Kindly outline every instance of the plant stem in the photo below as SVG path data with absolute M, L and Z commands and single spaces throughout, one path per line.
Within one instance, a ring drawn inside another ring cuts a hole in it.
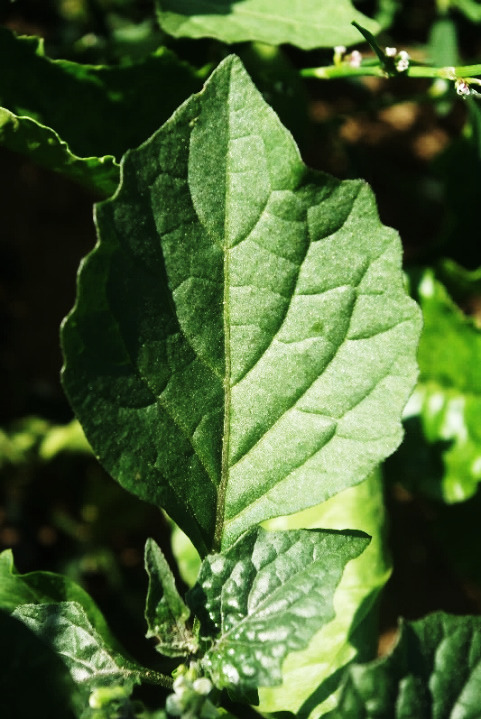
M 348 62 L 324 67 L 302 69 L 300 72 L 303 77 L 310 77 L 320 79 L 331 79 L 367 76 L 387 77 L 389 76 L 380 65 L 362 65 L 359 67 L 351 67 Z M 437 78 L 446 79 L 454 81 L 460 78 L 464 79 L 468 82 L 481 74 L 481 64 L 453 67 L 432 67 L 412 64 L 403 73 L 397 73 L 398 76 L 405 76 L 413 78 L 428 78 L 433 79 Z

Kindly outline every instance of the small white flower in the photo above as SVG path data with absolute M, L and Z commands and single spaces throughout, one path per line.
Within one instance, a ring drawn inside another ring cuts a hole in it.
M 176 694 L 172 694 L 167 697 L 165 707 L 168 713 L 173 716 L 182 716 L 184 709 L 183 704 L 180 698 Z
M 193 683 L 193 689 L 199 694 L 206 696 L 210 693 L 213 687 L 211 681 L 206 677 L 202 677 L 197 679 Z
M 397 54 L 397 49 L 394 47 L 387 47 L 386 46 L 385 51 L 386 56 L 391 57 L 395 57 Z
M 334 65 L 340 65 L 346 52 L 346 47 L 342 45 L 339 45 L 334 47 L 334 55 L 333 59 Z
M 456 80 L 455 84 L 455 88 L 458 95 L 465 97 L 470 95 L 471 94 L 471 90 L 468 84 L 464 79 L 460 78 Z
M 408 53 L 404 50 L 399 52 L 396 56 L 396 61 L 395 61 L 397 72 L 403 72 L 407 70 L 409 66 L 410 57 Z
M 352 67 L 356 68 L 361 66 L 362 59 L 362 55 L 359 51 L 355 50 L 351 53 L 350 57 L 349 64 Z

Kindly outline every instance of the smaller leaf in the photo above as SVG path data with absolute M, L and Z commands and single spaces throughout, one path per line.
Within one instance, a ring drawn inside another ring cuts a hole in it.
M 78 719 L 85 702 L 61 659 L 37 637 L 19 620 L 0 610 L 0 631 L 2 655 L 0 677 L 0 718 L 5 719 L 50 719 L 58 717 L 60 719 Z
M 102 614 L 88 594 L 67 577 L 47 572 L 37 572 L 21 575 L 15 570 L 11 550 L 0 553 L 0 608 L 22 622 L 27 627 L 48 647 L 59 656 L 86 701 L 94 687 L 117 684 L 129 693 L 135 684 L 141 681 L 168 686 L 171 682 L 157 672 L 146 669 L 129 658 L 110 631 Z M 21 667 L 26 676 L 35 671 L 35 656 L 25 664 Z
M 142 676 L 146 670 L 128 660 L 103 641 L 90 622 L 86 613 L 82 606 L 76 602 L 60 602 L 53 604 L 26 604 L 19 606 L 11 615 L 20 620 L 39 638 L 59 655 L 68 669 L 74 681 L 87 699 L 96 687 L 117 685 L 124 687 L 127 693 L 131 692 L 135 684 L 140 683 Z
M 289 652 L 304 648 L 317 630 L 334 616 L 333 596 L 346 563 L 360 554 L 368 544 L 368 536 L 360 532 L 340 532 L 324 530 L 297 530 L 271 533 L 257 526 L 244 534 L 225 552 L 207 557 L 202 565 L 198 582 L 187 596 L 188 601 L 201 620 L 202 632 L 212 637 L 213 643 L 203 659 L 204 667 L 218 687 L 241 693 L 251 692 L 259 687 L 277 684 L 282 681 L 282 662 Z
M 145 548 L 145 567 L 149 577 L 149 582 L 146 603 L 145 617 L 148 625 L 147 638 L 155 637 L 158 641 L 156 648 L 161 654 L 171 657 L 183 656 L 193 653 L 197 650 L 197 645 L 186 623 L 190 616 L 190 611 L 181 598 L 176 588 L 174 577 L 162 552 L 154 540 L 148 538 Z
M 127 150 L 138 145 L 154 132 L 193 91 L 199 90 L 207 69 L 196 70 L 163 47 L 136 62 L 114 66 L 90 65 L 63 60 L 54 60 L 45 55 L 43 40 L 37 37 L 21 37 L 5 27 L 0 27 L 0 143 L 12 150 L 26 154 L 43 166 L 64 174 L 106 197 L 115 191 L 119 177 L 119 161 Z
M 42 604 L 66 601 L 75 602 L 82 606 L 90 622 L 98 634 L 102 636 L 105 641 L 121 652 L 121 648 L 111 633 L 102 614 L 89 594 L 78 585 L 67 577 L 56 573 L 38 571 L 20 575 L 15 568 L 11 550 L 5 550 L 0 555 L 0 608 L 11 614 L 19 605 L 28 604 Z
M 480 716 L 481 676 L 481 617 L 453 616 L 439 612 L 418 621 L 403 624 L 398 642 L 390 655 L 365 665 L 354 665 L 349 668 L 343 684 L 337 709 L 327 715 L 325 719 L 452 719 L 474 719 Z

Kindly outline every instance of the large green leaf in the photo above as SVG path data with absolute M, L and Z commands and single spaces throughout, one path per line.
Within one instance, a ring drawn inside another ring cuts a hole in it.
M 270 517 L 292 513 L 316 504 L 361 480 L 401 442 L 400 414 L 416 377 L 415 351 L 420 323 L 418 309 L 405 293 L 401 269 L 401 250 L 398 235 L 380 224 L 371 190 L 362 181 L 342 182 L 304 167 L 292 138 L 262 98 L 236 57 L 224 60 L 200 94 L 189 99 L 149 141 L 123 159 L 123 181 L 115 198 L 96 207 L 100 242 L 84 263 L 79 279 L 77 304 L 63 327 L 64 386 L 95 453 L 121 484 L 141 497 L 164 507 L 204 554 L 214 547 L 228 546 L 246 529 Z
M 355 665 L 349 669 L 343 688 L 338 708 L 328 715 L 329 719 L 478 719 L 481 715 L 480 705 L 481 689 L 481 617 L 451 616 L 440 612 L 415 622 L 407 622 L 402 626 L 401 635 L 390 656 L 366 665 Z
M 426 270 L 418 287 L 418 296 L 423 310 L 424 324 L 418 355 L 420 370 L 419 382 L 406 409 L 406 424 L 408 431 L 408 441 L 391 467 L 412 490 L 419 490 L 448 502 L 463 501 L 474 494 L 481 479 L 481 338 L 481 332 L 472 319 L 466 316 L 453 301 L 442 284 L 437 280 L 432 270 Z M 428 448 L 422 446 L 416 427 L 419 420 L 422 436 L 429 444 Z
M 334 616 L 332 597 L 347 562 L 360 554 L 367 547 L 368 538 L 360 532 L 339 532 L 324 530 L 294 530 L 279 532 L 269 532 L 257 526 L 244 534 L 224 553 L 207 556 L 202 565 L 198 582 L 188 594 L 188 601 L 201 620 L 203 636 L 213 638 L 213 643 L 206 653 L 202 661 L 217 687 L 248 692 L 263 686 L 279 684 L 282 678 L 282 663 L 288 652 L 304 648 L 319 628 Z
M 60 171 L 107 196 L 115 190 L 119 176 L 118 162 L 126 150 L 139 144 L 155 130 L 190 93 L 200 88 L 202 75 L 163 48 L 138 63 L 119 67 L 90 66 L 62 60 L 53 60 L 45 56 L 42 41 L 34 37 L 18 37 L 6 28 L 0 29 L 0 142 L 11 149 L 25 153 L 44 166 Z
M 257 41 L 275 45 L 287 43 L 307 50 L 322 47 L 333 47 L 339 44 L 347 45 L 359 42 L 359 34 L 351 24 L 355 20 L 375 34 L 380 29 L 378 24 L 355 9 L 351 0 L 299 0 L 294 4 L 288 0 L 156 0 L 159 23 L 164 31 L 176 37 L 213 37 L 227 43 L 234 43 L 246 41 Z

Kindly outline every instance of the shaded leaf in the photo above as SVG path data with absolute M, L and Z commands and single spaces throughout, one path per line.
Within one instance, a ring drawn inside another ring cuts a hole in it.
M 402 625 L 400 638 L 389 656 L 366 665 L 354 665 L 347 672 L 337 709 L 328 715 L 329 719 L 455 719 L 474 719 L 480 716 L 481 674 L 481 617 L 453 616 L 440 612 L 415 622 L 407 622 Z
M 78 718 L 84 703 L 76 686 L 61 659 L 29 630 L 21 621 L 0 610 L 0 630 L 2 657 L 0 676 L 0 716 L 10 719 L 51 719 L 56 716 L 65 719 Z
M 77 304 L 63 326 L 64 386 L 92 447 L 109 472 L 134 494 L 164 507 L 204 555 L 214 547 L 228 546 L 246 529 L 268 518 L 301 510 L 361 481 L 401 440 L 400 414 L 416 377 L 415 351 L 420 325 L 417 306 L 406 295 L 401 270 L 401 250 L 398 235 L 380 224 L 371 190 L 362 182 L 342 182 L 304 167 L 292 138 L 260 96 L 237 58 L 231 56 L 220 65 L 199 95 L 191 97 L 147 143 L 124 158 L 122 183 L 116 197 L 96 207 L 100 242 L 81 267 Z
M 159 23 L 164 31 L 176 37 L 212 37 L 227 43 L 254 41 L 275 45 L 287 43 L 307 50 L 322 47 L 333 47 L 339 44 L 349 45 L 359 41 L 359 36 L 350 23 L 356 20 L 375 33 L 380 29 L 378 24 L 355 9 L 350 0 L 325 0 L 321 3 L 314 0 L 300 0 L 293 5 L 289 0 L 225 0 L 156 0 Z
M 305 648 L 318 629 L 334 616 L 332 598 L 346 563 L 360 554 L 368 544 L 368 536 L 358 532 L 338 532 L 326 530 L 292 530 L 284 532 L 267 532 L 258 526 L 242 536 L 224 553 L 207 556 L 202 565 L 198 582 L 188 595 L 188 602 L 201 620 L 203 635 L 213 637 L 213 645 L 206 653 L 202 661 L 217 687 L 245 692 L 280 683 L 282 678 L 282 662 L 289 652 Z
M 85 701 L 94 687 L 118 683 L 130 692 L 133 686 L 142 680 L 158 683 L 164 681 L 161 676 L 142 667 L 131 660 L 110 632 L 103 616 L 89 595 L 72 581 L 66 577 L 48 572 L 34 572 L 22 575 L 15 571 L 11 550 L 0 553 L 0 608 L 22 622 L 48 647 L 60 656 L 72 679 L 82 692 Z M 34 670 L 35 663 L 24 666 L 26 672 Z
M 145 565 L 149 578 L 145 615 L 148 626 L 147 638 L 155 637 L 158 641 L 156 648 L 162 655 L 174 657 L 195 653 L 196 647 L 193 636 L 185 624 L 190 616 L 190 612 L 177 591 L 174 578 L 169 566 L 159 547 L 152 539 L 148 539 L 145 548 Z
M 104 637 L 105 641 L 120 650 L 120 647 L 110 631 L 102 614 L 89 594 L 73 581 L 66 576 L 50 572 L 38 571 L 25 574 L 19 574 L 14 565 L 12 550 L 7 549 L 0 554 L 0 608 L 10 613 L 22 604 L 39 604 L 61 602 L 75 602 L 82 606 L 90 622 L 98 634 Z
M 190 93 L 200 88 L 202 74 L 177 59 L 173 53 L 162 48 L 138 63 L 119 67 L 91 66 L 63 60 L 53 60 L 44 55 L 43 41 L 34 37 L 18 37 L 6 28 L 0 28 L 0 104 L 3 108 L 0 113 L 0 142 L 13 150 L 25 153 L 44 166 L 62 172 L 105 195 L 112 194 L 118 180 L 118 161 L 127 149 L 137 146 L 157 128 Z
M 79 157 L 72 153 L 67 143 L 63 141 L 55 131 L 31 118 L 16 115 L 4 108 L 0 108 L 0 143 L 9 149 L 29 156 L 31 160 L 46 168 L 59 172 L 82 185 L 97 192 L 103 196 L 109 196 L 114 192 L 118 184 L 120 176 L 120 167 L 113 156 L 93 157 Z
M 59 602 L 47 604 L 22 604 L 11 614 L 24 624 L 59 656 L 69 671 L 72 678 L 81 691 L 86 701 L 94 689 L 99 686 L 123 686 L 128 694 L 133 690 L 134 685 L 140 683 L 141 679 L 148 675 L 148 671 L 128 660 L 107 644 L 91 624 L 82 606 L 75 602 Z

